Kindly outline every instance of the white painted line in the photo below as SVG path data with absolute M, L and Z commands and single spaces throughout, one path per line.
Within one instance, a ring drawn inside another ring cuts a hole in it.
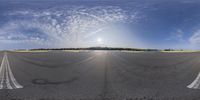
M 18 83 L 14 77 L 14 76 L 11 70 L 8 59 L 7 54 L 8 53 L 5 53 L 0 67 L 0 78 L 1 82 L 0 85 L 0 89 L 12 89 L 23 88 L 23 86 Z
M 22 88 L 24 87 L 20 85 L 16 80 L 17 79 L 15 79 L 10 67 L 9 62 L 8 63 L 8 69 L 10 78 L 15 88 Z M 7 59 L 7 61 L 8 61 L 8 60 Z
M 199 73 L 195 80 L 189 85 L 186 87 L 190 88 L 195 89 L 200 89 L 199 84 L 200 86 L 200 73 Z
M 8 70 L 7 66 L 8 67 L 6 62 L 6 81 L 7 89 L 13 89 L 11 86 L 8 74 Z
M 1 81 L 0 85 L 0 89 L 3 89 L 3 84 L 5 79 L 4 76 L 4 69 L 6 68 L 2 67 L 4 64 L 4 59 L 6 58 L 3 58 L 0 69 L 0 77 Z

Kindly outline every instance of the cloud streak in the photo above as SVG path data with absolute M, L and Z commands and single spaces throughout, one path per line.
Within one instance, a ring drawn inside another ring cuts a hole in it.
M 25 10 L 11 11 L 4 14 L 12 19 L 7 22 L 7 23 L 0 27 L 0 42 L 3 43 L 11 43 L 9 44 L 24 43 L 42 45 L 58 47 L 71 47 L 75 46 L 79 47 L 85 45 L 87 45 L 89 41 L 85 41 L 89 38 L 97 34 L 101 31 L 113 24 L 118 23 L 130 23 L 136 20 L 137 13 L 130 14 L 121 8 L 116 6 L 100 6 L 92 7 L 76 6 L 68 7 L 56 7 L 48 9 L 39 10 L 35 10 L 29 9 L 30 10 Z
M 189 39 L 190 44 L 195 45 L 200 45 L 200 30 L 197 30 L 197 31 L 193 33 L 193 34 Z

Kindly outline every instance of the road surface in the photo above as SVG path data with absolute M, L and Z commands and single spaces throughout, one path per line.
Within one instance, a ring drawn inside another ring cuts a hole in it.
M 200 71 L 200 53 L 173 53 L 151 52 L 140 52 L 140 53 L 105 51 L 93 52 L 95 51 L 87 52 L 64 52 L 7 52 L 8 61 L 14 77 L 19 84 L 23 86 L 23 88 L 15 89 L 0 89 L 0 98 L 3 100 L 89 100 L 134 100 L 200 100 L 200 89 L 191 89 L 186 87 L 194 81 Z M 0 61 L 2 61 L 5 52 L 0 52 Z

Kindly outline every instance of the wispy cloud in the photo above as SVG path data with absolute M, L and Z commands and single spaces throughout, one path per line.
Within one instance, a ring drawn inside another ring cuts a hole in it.
M 184 38 L 184 32 L 180 29 L 176 29 L 175 31 L 171 32 L 170 37 L 167 38 L 167 40 L 171 41 L 171 40 L 179 42 L 183 42 L 184 41 L 183 36 Z
M 37 10 L 24 10 L 14 11 L 6 13 L 6 16 L 8 16 L 12 18 L 12 20 L 9 20 L 6 24 L 1 27 L 0 28 L 0 41 L 6 43 L 30 43 L 42 45 L 53 45 L 65 47 L 75 46 L 73 45 L 79 46 L 83 44 L 87 44 L 88 42 L 89 41 L 84 41 L 91 36 L 95 35 L 106 27 L 107 28 L 111 25 L 115 23 L 131 23 L 131 22 L 136 20 L 137 13 L 131 14 L 131 15 L 127 12 L 121 8 L 116 6 L 102 6 L 90 7 L 90 8 L 82 6 L 76 7 L 78 6 L 74 6 L 72 7 L 58 7 L 36 11 Z
M 191 37 L 189 39 L 190 44 L 195 45 L 200 45 L 200 30 L 197 30 L 197 31 L 193 33 Z

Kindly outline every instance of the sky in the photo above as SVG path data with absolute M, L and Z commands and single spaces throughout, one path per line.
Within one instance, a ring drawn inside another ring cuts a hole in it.
M 40 0 L 0 0 L 0 49 L 20 49 L 43 48 L 60 48 L 83 47 L 92 47 L 96 46 L 111 47 L 146 48 L 161 49 L 200 49 L 200 1 L 196 0 L 104 0 Z

